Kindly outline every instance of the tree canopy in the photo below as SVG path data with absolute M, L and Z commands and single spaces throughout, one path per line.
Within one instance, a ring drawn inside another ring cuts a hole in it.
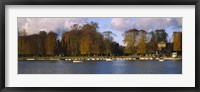
M 118 43 L 114 41 L 114 36 L 113 38 L 114 32 L 110 31 L 99 32 L 99 28 L 98 23 L 94 22 L 93 22 L 82 25 L 74 24 L 71 28 L 71 29 L 66 31 L 62 33 L 61 39 L 58 39 L 58 35 L 54 32 L 52 31 L 48 33 L 44 32 L 46 31 L 41 31 L 37 34 L 27 35 L 26 30 L 21 28 L 18 32 L 18 54 L 21 56 L 35 56 L 33 55 L 42 56 L 53 56 L 63 54 L 61 55 L 68 56 L 94 56 L 99 55 L 103 56 L 116 55 L 122 55 L 143 54 L 152 54 L 159 50 L 158 49 L 157 44 L 160 42 L 166 42 L 167 44 L 167 48 L 165 49 L 167 53 L 171 53 L 173 48 L 173 51 L 181 52 L 182 50 L 182 32 L 174 32 L 173 35 L 173 41 L 174 42 L 167 41 L 168 33 L 167 33 L 162 29 L 148 32 L 144 30 L 133 29 L 129 29 L 123 33 L 123 37 L 124 37 L 123 41 L 125 45 L 126 46 L 123 46 Z

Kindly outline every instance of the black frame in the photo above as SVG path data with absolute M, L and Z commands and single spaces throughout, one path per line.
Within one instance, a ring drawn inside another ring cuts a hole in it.
M 0 2 L 0 50 L 0 91 L 7 92 L 18 92 L 25 91 L 23 92 L 31 91 L 48 92 L 46 91 L 60 92 L 71 91 L 75 92 L 80 91 L 86 91 L 84 92 L 91 91 L 89 92 L 97 91 L 101 92 L 103 91 L 107 92 L 114 91 L 125 91 L 129 92 L 136 91 L 140 92 L 143 91 L 148 91 L 152 92 L 156 91 L 171 92 L 199 92 L 200 90 L 200 77 L 200 65 L 198 55 L 200 51 L 199 48 L 199 44 L 198 39 L 200 39 L 199 35 L 200 35 L 199 30 L 200 32 L 200 0 L 28 0 L 3 0 L 1 1 Z M 196 45 L 195 46 L 196 50 L 195 55 L 195 87 L 152 87 L 154 88 L 146 87 L 132 87 L 126 88 L 128 87 L 112 88 L 107 88 L 109 87 L 104 88 L 100 87 L 96 88 L 97 87 L 89 88 L 73 88 L 67 87 L 63 88 L 59 87 L 54 88 L 46 87 L 19 87 L 21 88 L 15 87 L 5 87 L 5 39 L 5 11 L 5 6 L 8 5 L 195 5 L 195 41 Z

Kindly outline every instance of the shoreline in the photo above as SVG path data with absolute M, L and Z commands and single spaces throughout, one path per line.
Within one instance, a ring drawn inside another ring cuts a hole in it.
M 32 57 L 18 57 L 18 61 L 26 60 L 29 61 L 41 60 L 40 61 L 46 60 L 53 61 L 58 60 L 73 61 L 79 61 L 77 60 L 84 61 L 106 61 L 121 60 L 142 60 L 140 61 L 145 60 L 151 60 L 149 61 L 154 60 L 173 60 L 177 61 L 178 60 L 182 60 L 182 58 L 178 57 L 177 58 L 169 57 L 163 57 L 162 59 L 157 57 L 156 58 L 150 57 L 34 57 L 36 58 Z

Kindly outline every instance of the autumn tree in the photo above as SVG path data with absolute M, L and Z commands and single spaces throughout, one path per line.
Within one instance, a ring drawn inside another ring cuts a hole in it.
M 80 42 L 80 51 L 82 55 L 89 55 L 90 53 L 90 48 L 89 44 L 91 44 L 92 43 L 90 39 L 89 35 L 85 35 L 87 36 L 83 36 Z
M 129 54 L 133 54 L 136 53 L 137 38 L 138 34 L 138 30 L 136 29 L 131 29 L 127 31 L 124 31 L 126 32 L 122 35 L 124 35 L 124 40 L 123 40 L 125 45 L 126 45 L 125 49 L 125 53 Z
M 140 54 L 145 54 L 147 52 L 146 43 L 146 31 L 142 30 L 140 30 L 139 35 L 139 37 L 140 35 L 138 44 L 137 49 L 137 53 Z
M 113 44 L 113 36 L 112 38 L 113 33 L 110 31 L 106 31 L 102 33 L 98 32 L 98 23 L 94 22 L 90 22 L 90 23 L 85 24 L 82 26 L 80 26 L 76 24 L 74 24 L 70 30 L 65 32 L 62 34 L 62 38 L 61 42 L 62 48 L 66 56 L 67 55 L 71 56 L 82 55 L 104 55 L 102 54 L 107 55 L 112 54 L 114 50 L 113 49 L 112 47 L 114 46 L 118 46 L 119 49 L 119 45 Z
M 81 28 L 82 32 L 82 35 L 80 43 L 80 50 L 81 54 L 85 55 L 89 55 L 93 54 L 96 55 L 94 54 L 98 55 L 100 52 L 100 47 L 99 47 L 101 43 L 100 41 L 101 37 L 97 31 L 97 30 L 99 27 L 98 28 L 98 23 L 94 22 L 93 22 L 83 25 L 82 30 Z
M 34 35 L 23 36 L 19 36 L 18 44 L 19 48 L 18 46 L 19 54 L 24 55 L 33 56 L 34 55 L 38 55 L 39 48 L 38 45 L 39 38 L 38 34 L 32 34 Z
M 26 30 L 22 29 L 19 29 L 22 31 L 18 31 L 18 46 L 19 56 L 43 56 L 48 55 L 46 56 L 60 55 L 60 54 L 69 56 L 88 55 L 111 55 L 109 54 L 118 55 L 123 55 L 124 47 L 119 45 L 120 44 L 114 41 L 112 36 L 115 35 L 110 31 L 106 31 L 102 33 L 101 34 L 98 30 L 98 23 L 94 22 L 90 22 L 92 23 L 88 23 L 81 26 L 77 24 L 72 25 L 70 29 L 65 32 L 62 33 L 61 41 L 57 38 L 57 34 L 53 32 L 52 31 L 47 34 L 45 31 L 41 31 L 37 34 L 35 34 L 27 35 Z
M 51 31 L 51 32 L 48 33 L 45 44 L 46 50 L 46 54 L 49 55 L 55 55 L 58 48 L 57 38 L 57 34 Z
M 32 54 L 31 50 L 32 48 L 32 46 L 30 45 L 32 45 L 27 36 L 19 36 L 18 39 L 18 54 L 24 56 L 26 56 Z
M 75 24 L 72 26 L 71 27 L 69 38 L 70 37 L 69 45 L 68 45 L 70 49 L 70 53 L 72 56 L 76 56 L 80 54 L 80 42 L 82 34 L 81 30 L 81 26 L 77 24 Z
M 80 30 L 81 30 L 81 26 L 77 25 L 79 24 L 76 24 L 72 25 L 70 30 L 63 33 L 62 36 L 61 45 L 64 51 L 64 53 L 65 55 L 76 56 L 80 54 L 80 50 L 79 46 L 80 48 L 80 44 L 81 34 L 82 34 Z
M 173 50 L 179 52 L 183 51 L 182 50 L 182 32 L 173 32 Z

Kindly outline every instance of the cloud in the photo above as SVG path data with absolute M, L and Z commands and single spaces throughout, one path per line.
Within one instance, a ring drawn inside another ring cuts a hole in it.
M 134 23 L 133 19 L 129 18 L 113 18 L 111 21 L 112 28 L 116 29 L 117 30 L 122 30 L 122 31 L 129 28 L 134 25 Z
M 47 31 L 45 32 L 53 31 L 57 33 L 57 32 L 69 30 L 72 25 L 75 24 L 83 25 L 83 24 L 87 23 L 87 18 L 18 18 L 18 29 L 21 30 L 19 29 L 24 29 L 26 30 L 28 34 L 35 34 L 40 32 L 38 31 Z
M 158 29 L 166 29 L 168 27 L 174 27 L 176 29 L 182 28 L 182 18 L 113 18 L 111 21 L 112 28 L 116 30 L 123 31 L 124 31 L 131 28 L 135 28 L 140 30 L 142 29 L 148 31 L 150 31 Z

